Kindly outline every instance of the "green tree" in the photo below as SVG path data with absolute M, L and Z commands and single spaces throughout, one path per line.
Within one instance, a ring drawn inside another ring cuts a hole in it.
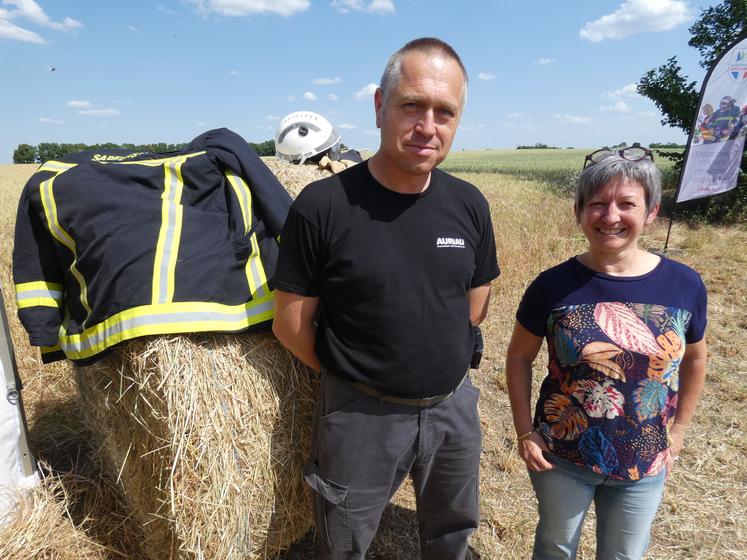
M 19 164 L 22 163 L 35 163 L 37 156 L 37 150 L 35 147 L 28 144 L 20 144 L 14 152 L 13 155 L 13 163 Z
M 699 93 L 696 89 L 697 82 L 684 75 L 675 55 L 664 64 L 645 73 L 638 83 L 638 93 L 651 99 L 663 114 L 662 125 L 679 128 L 688 134 L 696 115 Z M 723 0 L 720 4 L 703 10 L 697 20 L 689 29 L 692 36 L 687 45 L 697 49 L 701 56 L 700 65 L 708 69 L 728 46 L 747 31 L 747 0 Z M 747 189 L 744 185 L 747 168 L 747 158 L 743 158 L 739 187 L 721 195 L 683 203 L 681 214 L 697 218 L 704 218 L 710 221 L 738 221 L 747 216 Z M 665 156 L 676 161 L 675 169 L 680 169 L 683 156 L 682 152 L 660 152 Z
M 645 73 L 638 85 L 637 92 L 651 99 L 664 115 L 663 125 L 677 127 L 688 133 L 693 122 L 697 108 L 699 93 L 695 88 L 697 82 L 681 74 L 682 69 L 675 56 L 669 59 L 667 63 Z M 689 30 L 692 36 L 688 44 L 698 50 L 701 56 L 700 65 L 705 68 L 710 67 L 722 52 L 747 29 L 747 0 L 723 0 L 721 4 L 705 9 Z

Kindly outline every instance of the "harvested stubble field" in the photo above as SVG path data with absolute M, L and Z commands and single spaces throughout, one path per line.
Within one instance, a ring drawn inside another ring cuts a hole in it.
M 529 558 L 535 520 L 534 499 L 522 461 L 517 455 L 505 388 L 503 363 L 515 309 L 524 288 L 539 271 L 582 250 L 585 243 L 572 218 L 570 199 L 556 187 L 576 173 L 584 158 L 581 150 L 462 152 L 450 157 L 443 166 L 477 185 L 491 202 L 503 275 L 495 283 L 489 315 L 484 326 L 486 348 L 482 366 L 474 381 L 483 391 L 480 405 L 484 436 L 481 484 L 482 523 L 471 544 L 483 559 Z M 709 289 L 709 367 L 706 387 L 679 464 L 670 480 L 653 531 L 648 559 L 747 559 L 747 443 L 744 430 L 747 394 L 743 378 L 747 371 L 747 319 L 747 228 L 693 227 L 675 223 L 670 241 L 670 255 L 700 270 Z M 65 365 L 42 366 L 16 320 L 10 285 L 10 260 L 15 209 L 20 190 L 36 166 L 0 165 L 0 269 L 22 377 L 32 448 L 51 476 L 33 506 L 47 513 L 46 525 L 32 528 L 39 518 L 22 516 L 12 530 L 0 532 L 0 558 L 140 558 L 139 539 L 121 499 L 122 488 L 103 471 L 89 433 L 82 424 L 77 391 Z M 418 559 L 414 502 L 410 486 L 404 485 L 387 510 L 368 558 L 383 559 Z M 657 251 L 663 247 L 668 222 L 661 219 L 644 234 L 643 245 Z M 594 558 L 593 513 L 585 526 L 579 558 Z M 298 175 L 272 161 L 272 169 L 293 193 L 298 191 Z M 311 559 L 311 534 L 282 557 L 289 559 Z M 25 531 L 27 546 L 18 546 L 18 527 Z M 535 382 L 542 378 L 542 359 L 537 359 Z M 320 176 L 309 169 L 309 179 Z

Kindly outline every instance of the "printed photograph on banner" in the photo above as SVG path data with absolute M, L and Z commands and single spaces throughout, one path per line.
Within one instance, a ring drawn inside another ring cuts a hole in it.
M 695 123 L 691 134 L 676 202 L 681 202 L 725 192 L 734 188 L 737 184 L 747 131 L 747 39 L 743 39 L 733 45 L 716 63 L 707 77 L 701 92 L 701 99 Z

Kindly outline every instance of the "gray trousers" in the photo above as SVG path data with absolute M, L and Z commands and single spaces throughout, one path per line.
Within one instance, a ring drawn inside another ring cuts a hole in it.
M 314 428 L 311 458 L 305 469 L 305 480 L 313 490 L 314 510 L 321 558 L 339 560 L 363 559 L 378 527 L 383 510 L 408 473 L 412 476 L 415 488 L 421 552 L 424 560 L 463 560 L 467 555 L 467 538 L 477 528 L 479 519 L 479 465 L 481 449 L 481 436 L 477 405 L 479 391 L 467 379 L 451 398 L 428 408 L 392 404 L 364 394 L 331 375 L 323 373 Z

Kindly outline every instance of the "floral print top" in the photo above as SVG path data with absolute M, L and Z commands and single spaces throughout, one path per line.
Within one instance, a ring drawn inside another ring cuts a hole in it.
M 635 480 L 661 471 L 668 448 L 668 429 L 676 413 L 679 366 L 687 344 L 701 340 L 705 332 L 707 296 L 700 275 L 684 265 L 663 257 L 656 268 L 644 276 L 616 277 L 590 270 L 574 258 L 540 274 L 527 290 L 517 311 L 517 320 L 532 333 L 546 338 L 548 349 L 548 374 L 541 387 L 535 415 L 535 426 L 557 456 L 602 474 L 625 480 Z

